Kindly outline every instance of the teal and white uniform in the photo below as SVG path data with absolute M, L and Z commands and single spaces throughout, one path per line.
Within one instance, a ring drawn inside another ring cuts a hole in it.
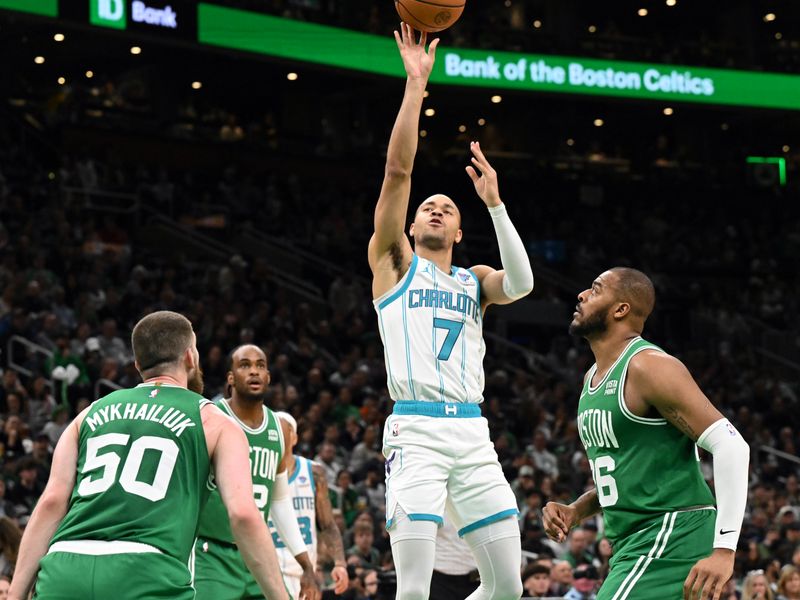
M 294 510 L 297 516 L 299 528 L 304 540 L 311 563 L 316 565 L 317 557 L 317 537 L 315 496 L 316 490 L 311 460 L 295 455 L 295 468 L 288 480 Z M 300 586 L 303 569 L 281 539 L 273 523 L 270 520 L 269 524 L 277 552 L 279 562 L 286 586 L 294 598 L 299 598 Z
M 481 415 L 479 404 L 483 401 L 485 344 L 483 338 L 480 282 L 471 270 L 453 266 L 450 273 L 443 272 L 434 263 L 415 254 L 408 271 L 393 288 L 374 301 L 384 348 L 389 393 L 396 404 L 384 430 L 384 454 L 386 461 L 387 528 L 391 529 L 399 506 L 412 520 L 427 520 L 442 523 L 446 502 L 460 535 L 489 523 L 518 514 L 513 494 L 502 472 L 489 434 L 487 421 Z

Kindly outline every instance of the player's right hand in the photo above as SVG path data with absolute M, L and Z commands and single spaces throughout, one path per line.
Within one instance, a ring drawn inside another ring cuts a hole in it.
M 544 530 L 548 537 L 557 542 L 562 542 L 566 540 L 570 530 L 575 524 L 577 515 L 576 509 L 570 506 L 554 502 L 548 502 L 543 509 L 543 520 Z
M 334 582 L 334 593 L 337 595 L 341 595 L 345 593 L 349 586 L 349 576 L 346 568 L 342 566 L 336 566 L 331 572 L 331 576 Z
M 393 31 L 402 58 L 407 75 L 411 79 L 427 80 L 432 70 L 435 60 L 436 48 L 439 42 L 438 38 L 431 42 L 428 51 L 426 51 L 427 39 L 427 32 L 422 32 L 418 43 L 415 30 L 409 25 L 401 22 L 400 33 Z

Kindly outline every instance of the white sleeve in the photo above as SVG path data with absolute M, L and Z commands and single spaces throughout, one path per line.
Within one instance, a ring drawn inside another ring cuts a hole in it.
M 736 550 L 747 501 L 748 485 L 748 471 L 750 454 L 749 447 L 736 429 L 728 420 L 723 418 L 714 423 L 703 432 L 696 444 L 713 455 L 713 469 L 717 507 L 717 514 L 713 547 Z
M 269 516 L 276 528 L 280 537 L 294 557 L 308 551 L 307 547 L 302 537 L 289 490 L 287 473 L 285 471 L 277 474 L 273 490 L 273 496 Z
M 508 298 L 516 300 L 528 295 L 532 290 L 535 283 L 529 258 L 521 239 L 510 219 L 504 204 L 494 207 L 489 207 L 489 212 L 493 221 L 499 247 L 502 265 L 505 272 L 503 280 L 503 290 Z

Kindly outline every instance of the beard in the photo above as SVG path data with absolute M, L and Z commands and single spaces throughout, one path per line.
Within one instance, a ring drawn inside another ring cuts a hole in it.
M 586 317 L 583 322 L 577 323 L 574 320 L 569 327 L 569 334 L 582 337 L 584 338 L 594 337 L 605 332 L 608 328 L 608 322 L 606 309 L 602 309 Z
M 267 386 L 265 385 L 262 392 L 252 392 L 245 381 L 240 382 L 235 380 L 233 386 L 236 392 L 238 398 L 246 402 L 255 404 L 264 402 Z
M 201 395 L 202 395 L 204 388 L 203 373 L 202 368 L 198 367 L 189 374 L 187 383 L 187 387 L 189 390 Z
M 448 248 L 447 238 L 444 234 L 440 236 L 434 235 L 423 235 L 418 238 L 415 237 L 415 243 L 430 250 L 436 251 Z

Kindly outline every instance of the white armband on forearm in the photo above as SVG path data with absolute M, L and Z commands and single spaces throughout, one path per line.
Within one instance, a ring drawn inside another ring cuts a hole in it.
M 493 221 L 499 247 L 502 265 L 505 272 L 503 280 L 503 290 L 507 297 L 514 300 L 527 296 L 533 289 L 534 281 L 530 260 L 520 237 L 509 217 L 504 204 L 494 207 L 489 207 L 489 212 Z
M 713 455 L 713 469 L 717 510 L 714 542 L 713 547 L 736 550 L 746 507 L 748 488 L 749 447 L 734 426 L 726 419 L 720 419 L 703 432 L 696 444 Z
M 294 510 L 292 500 L 289 492 L 287 472 L 277 473 L 273 491 L 273 496 L 269 516 L 276 528 L 280 537 L 293 556 L 301 554 L 308 551 L 299 528 L 297 516 Z

